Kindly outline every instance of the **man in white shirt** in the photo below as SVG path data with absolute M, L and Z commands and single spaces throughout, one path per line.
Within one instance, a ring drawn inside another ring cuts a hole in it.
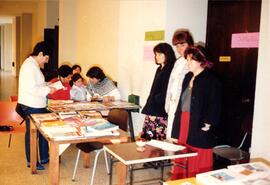
M 24 62 L 20 68 L 19 79 L 18 102 L 18 106 L 20 106 L 23 115 L 26 119 L 25 147 L 26 156 L 27 162 L 27 166 L 30 167 L 30 121 L 28 115 L 35 113 L 44 113 L 48 112 L 46 108 L 47 104 L 47 98 L 46 98 L 49 93 L 53 93 L 56 89 L 48 86 L 42 73 L 40 69 L 41 66 L 48 62 L 50 53 L 51 53 L 51 49 L 49 44 L 43 41 L 36 44 L 32 53 Z M 37 170 L 42 170 L 45 168 L 40 164 L 45 164 L 49 161 L 48 144 L 44 137 L 38 132 L 39 142 L 39 150 L 41 163 L 37 163 Z

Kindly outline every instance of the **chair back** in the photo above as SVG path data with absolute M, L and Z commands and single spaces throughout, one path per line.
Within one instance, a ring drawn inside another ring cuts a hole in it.
M 13 102 L 15 101 L 16 103 L 18 100 L 18 96 L 16 95 L 11 95 L 10 97 L 10 101 Z
M 23 127 L 19 125 L 23 120 L 17 113 L 15 110 L 17 103 L 17 102 L 4 101 L 0 101 L 0 125 L 7 125 L 12 126 L 14 127 L 14 131 L 24 131 L 24 127 Z
M 124 109 L 118 108 L 114 108 L 116 109 L 111 109 L 109 112 L 107 119 L 110 122 L 119 126 L 119 128 L 125 131 L 127 131 L 128 119 L 128 112 Z

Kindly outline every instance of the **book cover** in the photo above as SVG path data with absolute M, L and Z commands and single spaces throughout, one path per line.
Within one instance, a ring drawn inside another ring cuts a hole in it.
M 39 123 L 43 121 L 55 121 L 59 120 L 59 116 L 55 113 L 40 113 L 38 114 L 31 114 L 31 118 L 32 117 L 34 121 Z
M 245 177 L 253 177 L 257 178 L 259 177 L 263 177 L 270 174 L 270 167 L 265 164 L 261 162 L 254 162 L 252 163 L 247 163 L 235 165 L 231 165 L 227 167 L 230 170 L 234 172 L 240 174 L 238 175 L 243 175 Z
M 106 120 L 103 119 L 103 121 L 101 123 L 90 126 L 86 126 L 86 131 L 104 131 L 102 132 L 107 131 L 114 131 L 119 129 L 119 126 L 111 123 Z
M 196 181 L 201 185 L 235 185 L 240 183 L 236 180 L 241 178 L 236 174 L 232 172 L 227 169 L 220 169 L 222 170 L 217 170 L 204 173 L 198 174 L 196 176 Z

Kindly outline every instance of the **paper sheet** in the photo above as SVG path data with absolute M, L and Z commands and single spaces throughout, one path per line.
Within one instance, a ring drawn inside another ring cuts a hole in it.
M 185 146 L 179 145 L 174 144 L 162 141 L 154 140 L 152 140 L 146 143 L 146 144 L 151 146 L 159 148 L 163 150 L 172 151 L 177 151 L 185 149 Z

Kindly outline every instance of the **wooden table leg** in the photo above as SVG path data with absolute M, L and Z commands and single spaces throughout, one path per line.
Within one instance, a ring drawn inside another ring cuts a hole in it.
M 30 168 L 31 174 L 37 174 L 36 166 L 37 162 L 37 129 L 36 127 L 33 123 L 31 119 L 30 120 Z
M 59 144 L 52 141 L 51 143 L 50 141 L 50 153 L 49 170 L 49 185 L 59 185 L 60 181 L 60 176 L 59 159 Z
M 117 162 L 116 165 L 116 169 L 117 181 L 117 185 L 124 185 L 126 184 L 127 170 L 127 166 L 121 162 Z
M 83 158 L 83 164 L 84 168 L 90 168 L 90 153 L 86 153 L 82 151 L 81 151 Z

